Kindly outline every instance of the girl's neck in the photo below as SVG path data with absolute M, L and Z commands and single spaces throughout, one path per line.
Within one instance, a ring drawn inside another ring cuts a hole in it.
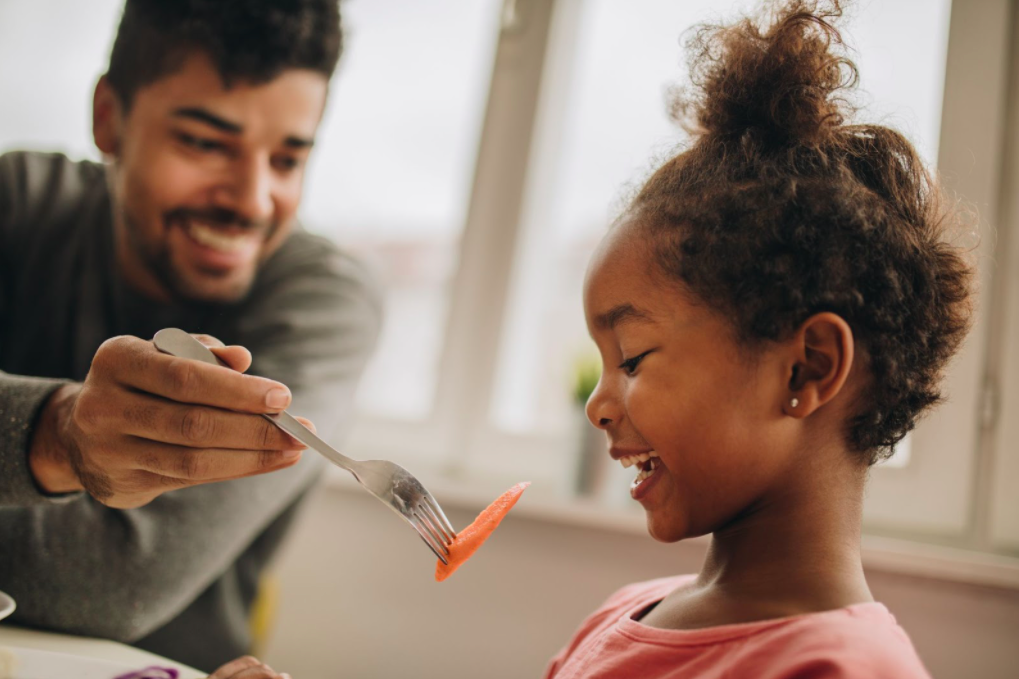
M 714 533 L 703 567 L 695 582 L 671 594 L 641 620 L 651 626 L 675 629 L 689 629 L 756 621 L 839 608 L 873 600 L 865 579 L 860 556 L 863 487 L 867 471 L 852 464 L 839 469 L 826 468 L 825 473 L 796 473 L 801 482 L 788 486 L 779 494 L 761 501 L 732 523 Z
M 765 602 L 794 611 L 826 610 L 872 599 L 864 577 L 860 554 L 860 532 L 862 497 L 844 498 L 835 503 L 830 496 L 812 501 L 796 501 L 797 511 L 785 511 L 780 502 L 758 510 L 714 534 L 696 585 L 701 591 L 713 591 L 735 600 Z

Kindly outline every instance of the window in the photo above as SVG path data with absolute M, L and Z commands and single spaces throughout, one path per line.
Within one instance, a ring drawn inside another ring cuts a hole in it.
M 605 231 L 628 187 L 638 183 L 653 168 L 651 158 L 662 157 L 684 137 L 667 118 L 665 104 L 667 87 L 679 80 L 680 31 L 729 10 L 732 2 L 721 0 L 677 3 L 666 0 L 643 1 L 638 13 L 630 1 L 593 0 L 579 4 L 574 17 L 560 23 L 560 34 L 553 34 L 553 45 L 563 46 L 549 54 L 545 73 L 561 77 L 561 82 L 546 82 L 543 92 L 544 117 L 530 183 L 531 210 L 525 218 L 504 331 L 492 415 L 495 425 L 512 431 L 554 430 L 563 422 L 568 401 L 563 397 L 573 356 L 585 343 L 586 333 L 579 301 L 583 274 L 589 255 Z M 856 59 L 866 91 L 859 98 L 868 119 L 884 120 L 909 134 L 930 163 L 936 160 L 943 88 L 949 1 L 932 3 L 902 2 L 874 6 L 852 23 L 847 40 L 859 47 Z M 887 62 L 904 64 L 911 58 L 932 66 L 919 72 L 909 68 L 885 69 Z M 904 16 L 912 16 L 916 30 L 906 38 L 899 33 Z
M 427 3 L 409 3 L 402 0 L 356 0 L 343 5 L 346 44 L 309 170 L 303 212 L 307 227 L 335 239 L 375 263 L 386 285 L 386 316 L 380 346 L 360 385 L 359 404 L 367 413 L 417 421 L 429 417 L 436 383 L 438 363 L 448 312 L 448 288 L 455 268 L 496 42 L 499 4 L 494 0 L 433 0 Z
M 458 357 L 462 374 L 445 382 L 461 420 L 451 423 L 444 466 L 475 479 L 499 474 L 540 479 L 546 489 L 567 489 L 573 474 L 577 422 L 569 398 L 569 372 L 576 356 L 588 347 L 581 319 L 579 284 L 589 255 L 626 193 L 679 138 L 664 119 L 664 89 L 680 78 L 678 36 L 683 28 L 706 17 L 729 14 L 730 3 L 639 3 L 586 1 L 559 1 L 548 15 L 546 51 L 530 86 L 538 91 L 532 136 L 518 141 L 528 145 L 514 235 L 468 253 L 482 272 L 459 277 L 476 291 L 463 305 L 480 311 L 476 296 L 487 302 L 482 318 L 499 330 L 451 323 L 451 333 L 485 338 Z M 997 150 L 1004 128 L 1002 87 L 1008 38 L 1007 2 L 981 8 L 901 1 L 858 5 L 845 34 L 861 72 L 861 118 L 880 121 L 906 132 L 930 163 L 936 163 L 949 189 L 974 205 L 996 205 Z M 947 383 L 948 400 L 904 443 L 898 462 L 875 468 L 865 513 L 870 531 L 966 546 L 986 546 L 975 525 L 983 511 L 982 424 L 979 414 L 984 395 L 983 367 L 989 328 L 982 316 L 952 367 Z M 978 272 L 985 284 L 992 280 L 990 235 L 996 226 L 993 210 L 982 213 Z M 543 24 L 548 3 L 515 3 L 525 25 Z M 490 98 L 488 120 L 526 112 L 525 106 Z M 504 29 L 500 54 L 513 53 L 527 36 Z M 493 262 L 512 244 L 512 267 L 486 266 L 477 262 Z M 505 57 L 496 61 L 493 90 L 508 77 Z M 468 238 L 486 241 L 484 224 L 468 221 Z M 474 195 L 495 190 L 478 176 Z M 485 165 L 487 128 L 478 163 Z
M 985 498 L 989 498 L 986 515 L 981 515 L 979 505 L 975 530 L 986 529 L 990 546 L 1019 555 L 1019 417 L 1019 333 L 1019 131 L 1015 128 L 1019 109 L 1019 52 L 1013 50 L 1006 119 L 1012 124 L 1005 138 L 999 219 L 998 268 L 991 299 L 986 306 L 998 332 L 993 334 L 989 349 L 987 395 L 982 414 L 992 426 L 982 451 L 985 455 L 981 479 L 990 479 L 990 484 L 980 486 Z M 1013 12 L 1013 36 L 1019 35 L 1019 13 Z
M 360 416 L 346 448 L 355 457 L 391 457 L 427 480 L 443 476 L 501 487 L 524 477 L 536 481 L 532 492 L 566 496 L 576 473 L 576 447 L 582 422 L 569 393 L 575 359 L 592 349 L 581 318 L 580 285 L 588 257 L 629 192 L 682 137 L 665 116 L 666 90 L 683 79 L 682 31 L 701 20 L 727 17 L 758 2 L 722 0 L 372 0 L 343 1 L 348 39 L 309 172 L 302 215 L 306 224 L 375 262 L 388 286 L 387 321 L 380 348 L 359 391 Z M 1011 109 L 1007 109 L 1011 4 L 1008 0 L 968 3 L 945 0 L 865 0 L 853 6 L 844 34 L 861 72 L 861 116 L 901 129 L 939 170 L 949 188 L 980 209 L 981 314 L 946 383 L 950 399 L 913 433 L 908 456 L 874 470 L 866 504 L 868 531 L 977 549 L 1013 552 L 1018 548 L 1019 429 L 1003 412 L 1019 403 L 1019 363 L 1008 349 L 1019 343 L 1016 272 L 1019 268 L 1017 82 L 1012 82 Z M 122 0 L 40 0 L 30 3 L 0 3 L 0 89 L 15 106 L 0 107 L 0 150 L 42 147 L 95 158 L 88 124 L 92 85 L 104 68 Z M 621 496 L 631 474 L 614 467 Z
M 559 3 L 545 66 L 545 80 L 523 219 L 502 333 L 489 422 L 498 431 L 520 433 L 537 431 L 564 439 L 561 448 L 568 450 L 577 426 L 577 407 L 568 399 L 570 374 L 580 354 L 590 350 L 580 304 L 583 275 L 589 257 L 628 192 L 685 136 L 667 119 L 666 96 L 670 86 L 682 81 L 680 34 L 690 26 L 731 13 L 732 3 L 724 0 L 677 3 L 666 0 L 646 0 L 636 12 L 633 3 L 617 0 Z M 863 120 L 879 120 L 908 134 L 929 164 L 937 161 L 948 37 L 950 0 L 929 3 L 901 1 L 863 6 L 844 32 L 863 85 L 854 98 Z M 905 439 L 886 468 L 908 467 L 911 438 Z M 901 507 L 889 507 L 894 520 L 901 517 Z M 904 34 L 899 28 L 907 22 L 915 29 Z M 929 64 L 925 69 L 909 67 L 909 63 Z
M 99 160 L 99 154 L 91 139 L 91 106 L 93 89 L 99 77 L 106 69 L 113 36 L 122 6 L 121 0 L 95 0 L 85 3 L 56 0 L 38 0 L 33 2 L 0 2 L 0 90 L 5 104 L 0 107 L 0 153 L 12 150 L 50 150 L 63 152 L 72 157 Z

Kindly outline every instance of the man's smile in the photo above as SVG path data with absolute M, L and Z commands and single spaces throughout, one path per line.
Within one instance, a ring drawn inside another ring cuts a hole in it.
M 184 225 L 188 235 L 202 245 L 224 252 L 237 252 L 243 249 L 246 241 L 261 239 L 244 230 L 224 229 L 195 221 L 189 221 Z
M 235 221 L 208 220 L 199 215 L 189 215 L 172 217 L 167 219 L 171 243 L 178 243 L 177 247 L 186 258 L 203 268 L 224 271 L 251 264 L 256 260 L 270 230 L 265 228 L 241 226 Z M 174 237 L 173 233 L 178 233 L 185 237 Z

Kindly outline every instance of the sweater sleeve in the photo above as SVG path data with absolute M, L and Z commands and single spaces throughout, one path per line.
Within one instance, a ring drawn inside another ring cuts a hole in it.
M 64 381 L 51 379 L 16 376 L 0 372 L 0 508 L 68 501 L 79 494 L 51 495 L 45 494 L 36 483 L 28 465 L 28 454 L 34 424 L 48 398 Z
M 22 506 L 66 500 L 74 495 L 45 495 L 36 484 L 28 466 L 28 453 L 34 423 L 47 399 L 65 381 L 10 375 L 0 371 L 0 507 Z M 9 259 L 16 244 L 16 226 L 24 220 L 24 194 L 27 173 L 23 153 L 8 153 L 0 157 L 0 320 L 7 312 L 12 286 L 10 275 L 13 268 Z
M 14 622 L 70 633 L 105 637 L 130 642 L 143 637 L 175 617 L 219 577 L 270 524 L 299 498 L 321 473 L 323 461 L 311 451 L 294 467 L 273 473 L 168 492 L 144 507 L 128 510 L 111 509 L 86 496 L 64 504 L 0 511 L 0 533 L 8 541 L 0 552 L 0 583 L 19 603 Z M 238 337 L 223 340 L 245 342 L 255 358 L 251 371 L 287 383 L 295 396 L 291 412 L 312 417 L 321 430 L 345 431 L 351 419 L 355 384 L 374 345 L 380 325 L 380 296 L 363 269 L 332 249 L 283 269 L 278 280 L 269 280 L 254 294 Z

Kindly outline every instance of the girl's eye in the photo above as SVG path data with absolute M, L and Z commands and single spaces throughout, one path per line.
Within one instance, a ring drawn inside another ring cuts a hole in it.
M 636 369 L 641 362 L 651 351 L 650 350 L 631 358 L 623 361 L 618 367 L 623 370 L 629 375 L 633 375 Z

